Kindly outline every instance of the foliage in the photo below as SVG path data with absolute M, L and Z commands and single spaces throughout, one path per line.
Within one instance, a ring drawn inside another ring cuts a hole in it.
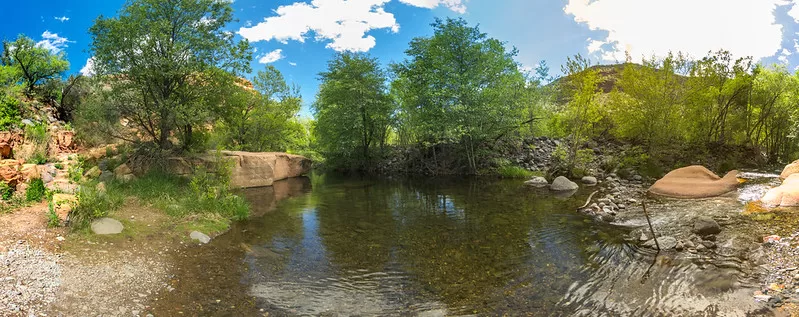
M 14 189 L 10 187 L 7 183 L 3 182 L 0 182 L 0 198 L 4 201 L 10 201 L 14 193 Z
M 55 211 L 55 206 L 54 204 L 51 200 L 48 205 L 48 209 L 47 216 L 48 220 L 47 223 L 48 227 L 57 227 L 61 224 L 60 219 L 56 212 Z
M 477 169 L 478 161 L 482 159 L 480 148 L 516 129 L 525 121 L 526 81 L 513 58 L 517 55 L 516 49 L 507 50 L 502 42 L 487 36 L 476 27 L 471 27 L 462 19 L 437 20 L 433 23 L 434 35 L 430 37 L 413 39 L 406 53 L 410 58 L 401 64 L 392 65 L 397 77 L 391 86 L 400 104 L 398 128 L 400 141 L 434 145 L 444 143 L 458 144 L 466 161 L 467 171 L 474 173 Z
M 268 151 L 285 151 L 296 146 L 297 139 L 302 139 L 304 131 L 302 126 L 296 118 L 301 106 L 301 100 L 298 88 L 289 86 L 285 81 L 282 74 L 273 66 L 269 65 L 265 69 L 258 72 L 253 81 L 253 89 L 241 86 L 235 77 L 229 75 L 225 81 L 226 85 L 223 89 L 227 91 L 227 97 L 219 112 L 221 116 L 220 121 L 216 128 L 224 134 L 224 145 L 228 148 L 240 150 L 259 152 Z
M 21 118 L 19 110 L 19 100 L 1 90 L 0 91 L 0 130 L 8 130 L 19 125 Z
M 44 186 L 44 182 L 39 178 L 31 180 L 25 194 L 26 194 L 26 201 L 31 202 L 38 202 L 42 200 L 45 196 L 46 190 Z
M 102 87 L 82 115 L 99 120 L 97 127 L 115 137 L 137 142 L 143 141 L 133 132 L 118 125 L 121 119 L 126 120 L 135 132 L 146 136 L 145 141 L 152 141 L 161 149 L 168 149 L 172 146 L 171 135 L 178 136 L 184 148 L 192 147 L 194 131 L 213 121 L 213 108 L 218 105 L 222 97 L 214 85 L 220 75 L 228 72 L 235 73 L 249 71 L 250 47 L 247 41 L 235 42 L 233 33 L 228 31 L 226 25 L 234 19 L 230 1 L 198 0 L 163 1 L 159 0 L 133 0 L 126 3 L 116 18 L 99 17 L 90 29 L 92 37 L 91 52 L 94 56 L 95 76 L 100 78 Z
M 394 108 L 393 104 L 389 98 L 386 85 L 387 77 L 376 59 L 364 54 L 339 53 L 328 64 L 327 71 L 320 73 L 321 83 L 314 107 L 317 121 L 313 131 L 314 137 L 318 141 L 319 150 L 326 158 L 329 163 L 336 166 L 355 169 L 371 169 L 375 148 L 382 149 L 385 145 L 388 130 Z
M 124 197 L 118 192 L 107 189 L 105 192 L 98 190 L 95 183 L 86 183 L 82 185 L 77 193 L 77 203 L 70 214 L 70 225 L 73 230 L 81 229 L 86 227 L 95 219 L 107 216 L 110 212 L 119 208 L 124 201 Z
M 73 182 L 77 183 L 81 181 L 83 177 L 84 171 L 83 165 L 79 163 L 77 163 L 69 166 L 67 173 L 68 177 L 69 180 Z
M 574 151 L 565 145 L 559 145 L 552 154 L 553 164 L 556 166 L 549 172 L 561 173 L 561 172 L 572 177 L 577 177 L 577 178 L 589 175 L 592 163 L 595 159 L 594 153 L 592 149 L 582 149 Z
M 11 67 L 15 70 L 15 74 L 18 74 L 26 88 L 26 92 L 30 97 L 33 93 L 35 88 L 47 81 L 57 78 L 70 67 L 63 53 L 54 53 L 44 47 L 38 46 L 31 38 L 21 35 L 13 42 L 4 41 L 2 56 L 0 56 L 0 64 Z
M 534 173 L 521 167 L 513 165 L 508 164 L 506 165 L 501 165 L 497 170 L 498 175 L 503 178 L 513 178 L 522 179 L 531 178 L 534 174 Z

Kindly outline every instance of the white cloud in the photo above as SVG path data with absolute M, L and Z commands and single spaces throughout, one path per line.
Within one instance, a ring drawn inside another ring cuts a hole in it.
M 386 12 L 383 7 L 389 0 L 313 0 L 310 4 L 301 2 L 278 7 L 275 11 L 276 15 L 266 18 L 261 22 L 252 27 L 241 28 L 237 33 L 252 42 L 276 40 L 285 43 L 290 40 L 304 42 L 309 32 L 313 32 L 317 41 L 330 41 L 326 47 L 339 51 L 366 52 L 376 45 L 375 37 L 365 34 L 371 30 L 382 29 L 388 29 L 395 33 L 399 31 L 399 27 L 393 14 Z
M 85 76 L 93 76 L 95 73 L 94 64 L 95 62 L 94 57 L 89 57 L 91 58 L 88 58 L 85 65 L 81 68 L 80 73 Z
M 54 17 L 54 19 L 59 21 L 61 22 L 65 22 L 70 20 L 70 18 L 65 16 L 61 16 L 63 17 Z
M 289 62 L 289 65 L 292 66 L 297 66 L 297 63 L 293 62 Z
M 431 9 L 435 8 L 441 5 L 446 7 L 455 12 L 462 14 L 466 13 L 466 7 L 463 0 L 400 0 L 400 2 L 413 6 Z
M 282 49 L 277 49 L 275 50 L 270 52 L 264 55 L 259 59 L 259 63 L 266 64 L 272 63 L 284 58 L 283 54 L 282 53 Z
M 42 35 L 42 40 L 36 43 L 37 46 L 45 48 L 49 50 L 54 53 L 58 53 L 64 48 L 68 47 L 68 45 L 71 41 L 64 37 L 60 37 L 57 33 L 52 33 L 46 30 Z
M 780 0 L 738 0 L 733 4 L 728 0 L 569 0 L 563 11 L 574 16 L 575 21 L 586 24 L 591 30 L 608 31 L 607 38 L 597 40 L 606 43 L 602 46 L 593 41 L 586 46 L 589 51 L 600 52 L 604 60 L 623 60 L 625 51 L 629 51 L 634 59 L 653 54 L 661 56 L 671 51 L 680 51 L 696 58 L 705 56 L 708 52 L 722 49 L 729 50 L 735 57 L 751 56 L 757 60 L 775 55 L 781 50 L 782 26 L 776 23 L 774 11 L 777 6 L 791 3 Z M 795 9 L 799 16 L 799 8 Z
M 799 22 L 799 4 L 795 4 L 797 3 L 793 4 L 791 9 L 788 11 L 788 15 L 793 18 L 796 22 Z
M 589 53 L 594 53 L 600 50 L 602 45 L 606 44 L 606 42 L 597 40 L 594 40 L 590 38 L 587 40 L 589 43 L 587 47 Z

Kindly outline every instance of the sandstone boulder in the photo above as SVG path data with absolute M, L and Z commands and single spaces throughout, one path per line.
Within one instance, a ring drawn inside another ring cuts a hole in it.
M 52 201 L 55 213 L 57 214 L 59 219 L 63 222 L 66 221 L 69 214 L 77 204 L 77 199 L 75 195 L 58 193 L 53 195 Z
M 649 192 L 657 195 L 675 198 L 683 198 L 688 199 L 713 197 L 722 195 L 735 190 L 738 184 L 737 176 L 738 172 L 734 170 L 729 172 L 722 178 L 718 176 L 703 166 L 694 165 L 673 170 L 657 181 L 649 188 Z
M 21 171 L 22 165 L 20 161 L 11 159 L 7 159 L 3 160 L 0 160 L 0 180 L 5 182 L 10 186 L 15 188 L 16 184 L 22 181 L 22 176 Z
M 117 177 L 121 177 L 125 175 L 132 174 L 132 170 L 130 168 L 127 164 L 122 164 L 120 165 L 114 169 L 114 173 Z
M 74 131 L 59 130 L 55 133 L 53 137 L 53 144 L 55 149 L 60 153 L 71 153 L 75 152 L 76 148 L 74 141 Z
M 793 162 L 785 166 L 785 167 L 781 173 L 780 176 L 781 179 L 786 179 L 791 175 L 795 173 L 799 173 L 799 160 L 797 160 Z
M 782 185 L 771 189 L 761 198 L 761 202 L 768 207 L 799 207 L 799 174 L 791 174 L 783 181 Z
M 40 169 L 38 165 L 34 164 L 23 164 L 21 167 L 21 172 L 22 180 L 25 181 L 29 181 L 33 179 L 40 178 L 41 178 L 41 174 L 43 170 L 44 169 Z
M 253 152 L 231 151 L 221 151 L 222 159 L 232 164 L 230 184 L 232 188 L 248 188 L 270 186 L 276 181 L 301 176 L 309 172 L 311 168 L 311 161 L 303 156 L 274 152 Z M 214 155 L 207 155 L 190 161 L 182 158 L 172 158 L 168 160 L 167 165 L 172 173 L 180 175 L 189 175 L 195 165 L 213 166 L 218 157 Z

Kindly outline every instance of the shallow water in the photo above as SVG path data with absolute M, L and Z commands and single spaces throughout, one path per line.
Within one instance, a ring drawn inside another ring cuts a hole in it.
M 248 190 L 242 193 L 253 204 L 254 216 L 251 221 L 235 224 L 230 232 L 175 258 L 179 268 L 173 281 L 175 289 L 154 303 L 154 311 L 167 315 L 175 314 L 232 316 L 247 315 L 293 316 L 297 315 L 426 316 L 478 314 L 482 315 L 623 316 L 659 315 L 738 316 L 770 313 L 751 299 L 756 283 L 749 275 L 748 264 L 734 256 L 705 257 L 686 253 L 656 253 L 625 241 L 631 227 L 597 223 L 575 211 L 586 199 L 590 190 L 581 191 L 571 198 L 556 198 L 545 190 L 536 191 L 521 185 L 521 181 L 482 179 L 347 179 L 319 176 L 312 180 L 294 179 L 269 188 Z M 719 204 L 737 214 L 735 197 L 730 205 Z

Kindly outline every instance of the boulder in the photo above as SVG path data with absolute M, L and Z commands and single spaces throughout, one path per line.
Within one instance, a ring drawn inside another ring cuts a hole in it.
M 579 187 L 577 184 L 571 181 L 567 178 L 563 176 L 559 176 L 554 180 L 550 186 L 550 189 L 554 191 L 573 191 L 578 189 Z
M 649 188 L 649 192 L 657 195 L 675 198 L 685 198 L 689 199 L 713 197 L 722 195 L 735 190 L 738 184 L 737 176 L 738 172 L 734 170 L 729 172 L 722 178 L 718 176 L 703 166 L 694 165 L 673 170 L 657 181 Z
M 232 163 L 230 186 L 234 188 L 249 188 L 270 186 L 276 181 L 301 176 L 309 172 L 311 168 L 311 161 L 303 156 L 274 152 L 253 152 L 231 151 L 222 151 L 221 159 Z M 192 166 L 213 166 L 219 157 L 209 154 L 190 161 L 183 158 L 169 158 L 166 164 L 171 172 L 180 175 L 188 175 L 192 170 Z
M 111 218 L 105 217 L 93 221 L 91 224 L 91 230 L 96 234 L 100 235 L 117 234 L 122 232 L 124 228 L 123 223 Z
M 132 171 L 130 167 L 126 164 L 122 164 L 120 165 L 114 169 L 114 175 L 118 177 L 129 174 L 132 174 Z
M 785 167 L 781 173 L 780 176 L 781 179 L 786 179 L 791 175 L 797 173 L 799 173 L 799 160 L 796 160 L 789 164 L 785 166 Z
M 584 176 L 586 177 L 582 177 L 581 182 L 584 184 L 589 186 L 593 186 L 597 184 L 597 178 L 592 176 Z
M 94 179 L 99 177 L 100 176 L 102 172 L 100 168 L 98 166 L 94 166 L 84 173 L 84 176 L 90 179 Z
M 77 199 L 76 195 L 59 193 L 53 195 L 52 200 L 53 205 L 55 213 L 57 214 L 59 219 L 63 222 L 67 220 L 69 214 L 77 204 Z
M 795 174 L 790 174 L 783 182 L 780 186 L 771 189 L 761 198 L 761 202 L 768 207 L 799 207 L 799 173 Z
M 74 131 L 60 130 L 55 133 L 53 137 L 53 143 L 58 152 L 63 153 L 71 153 L 75 152 L 76 148 L 74 141 Z
M 192 231 L 190 234 L 190 238 L 199 242 L 202 244 L 206 244 L 210 242 L 211 238 L 207 235 L 203 233 L 196 231 Z
M 673 237 L 669 236 L 662 237 L 658 237 L 656 246 L 655 239 L 651 239 L 644 243 L 643 246 L 653 248 L 657 248 L 657 245 L 659 245 L 661 250 L 670 250 L 675 248 L 677 244 L 677 239 Z
M 548 181 L 543 177 L 538 176 L 540 177 L 535 177 L 525 182 L 524 184 L 528 186 L 539 188 L 545 187 L 549 185 Z
M 21 174 L 23 181 L 29 181 L 33 179 L 40 178 L 41 178 L 42 171 L 44 171 L 44 169 L 40 169 L 37 164 L 23 164 L 21 168 Z
M 0 180 L 6 182 L 9 186 L 13 187 L 22 180 L 21 168 L 22 166 L 21 162 L 16 160 L 10 159 L 6 159 L 4 160 L 0 160 Z
M 709 217 L 703 216 L 698 216 L 694 221 L 693 232 L 701 236 L 706 236 L 721 233 L 721 227 L 716 221 Z

